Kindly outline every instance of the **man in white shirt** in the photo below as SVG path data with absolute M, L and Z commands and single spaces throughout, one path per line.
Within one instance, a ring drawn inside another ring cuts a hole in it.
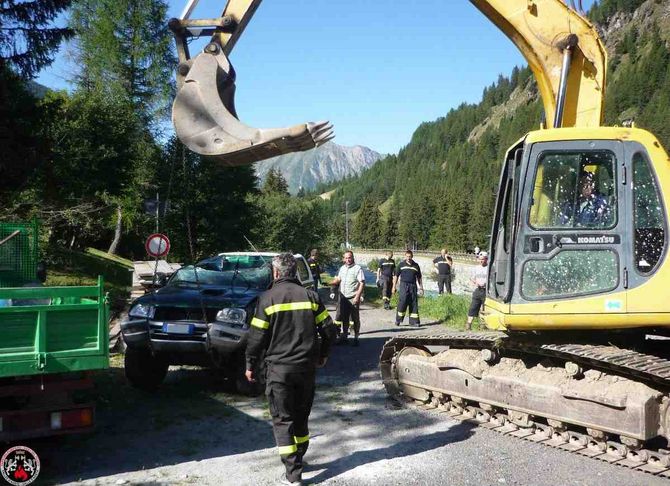
M 361 299 L 365 284 L 364 274 L 362 268 L 354 262 L 354 256 L 352 251 L 346 251 L 343 256 L 343 264 L 338 273 L 331 283 L 332 286 L 339 286 L 339 298 L 336 313 L 335 324 L 342 326 L 342 333 L 338 344 L 346 344 L 348 337 L 350 320 L 353 321 L 354 339 L 353 346 L 358 346 L 358 341 L 360 329 L 360 319 L 359 308 Z
M 466 329 L 471 330 L 473 319 L 479 315 L 480 310 L 484 305 L 486 298 L 486 289 L 488 278 L 488 255 L 486 251 L 481 251 L 478 256 L 478 258 L 480 265 L 476 267 L 473 277 L 471 278 L 471 282 L 475 285 L 475 289 L 472 295 L 472 299 L 467 318 Z

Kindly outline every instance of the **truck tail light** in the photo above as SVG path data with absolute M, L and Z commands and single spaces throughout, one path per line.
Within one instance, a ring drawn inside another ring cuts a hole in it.
M 91 408 L 83 408 L 81 409 L 70 410 L 55 412 L 51 412 L 51 428 L 55 430 L 76 428 L 87 427 L 93 425 L 93 412 Z

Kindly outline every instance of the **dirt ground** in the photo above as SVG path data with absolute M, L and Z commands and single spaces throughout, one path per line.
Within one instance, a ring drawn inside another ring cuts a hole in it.
M 387 398 L 378 373 L 378 358 L 382 345 L 394 332 L 410 330 L 393 326 L 394 312 L 366 307 L 362 311 L 363 331 L 360 347 L 336 346 L 327 367 L 319 372 L 317 394 L 311 420 L 311 442 L 305 479 L 308 484 L 347 485 L 517 484 L 542 485 L 578 484 L 667 485 L 668 481 L 536 444 L 501 436 L 496 433 L 452 420 L 436 413 L 395 407 Z M 143 393 L 128 386 L 123 375 L 122 359 L 114 357 L 112 368 L 99 377 L 99 399 L 96 431 L 90 435 L 54 438 L 33 443 L 42 460 L 41 484 L 71 484 L 102 485 L 132 484 L 155 485 L 276 485 L 283 470 L 275 446 L 265 397 L 245 398 L 226 391 L 226 385 L 214 371 L 195 368 L 172 368 L 164 385 L 155 394 Z

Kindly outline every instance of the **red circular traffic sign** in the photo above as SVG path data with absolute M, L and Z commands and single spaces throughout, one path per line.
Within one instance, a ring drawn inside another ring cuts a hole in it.
M 145 248 L 148 254 L 153 257 L 162 257 L 168 254 L 170 247 L 170 242 L 167 236 L 159 233 L 155 233 L 148 237 L 145 243 Z

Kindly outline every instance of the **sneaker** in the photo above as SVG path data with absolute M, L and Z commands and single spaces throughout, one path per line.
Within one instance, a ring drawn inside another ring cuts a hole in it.
M 291 482 L 287 477 L 285 472 L 281 478 L 279 484 L 283 485 L 298 486 L 303 486 L 304 483 L 300 480 Z

